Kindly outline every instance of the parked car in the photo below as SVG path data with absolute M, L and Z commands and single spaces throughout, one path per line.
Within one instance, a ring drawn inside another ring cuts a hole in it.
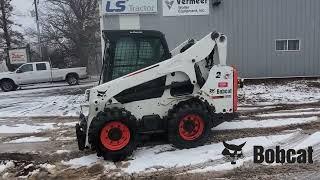
M 12 72 L 8 72 L 0 73 L 0 86 L 2 90 L 6 92 L 15 90 L 21 85 L 52 82 L 62 81 L 66 81 L 70 85 L 76 85 L 79 83 L 79 79 L 83 79 L 87 77 L 87 71 L 86 67 L 73 68 L 61 69 L 56 68 L 52 68 L 49 62 L 35 62 L 31 63 L 27 63 L 20 66 L 16 71 Z

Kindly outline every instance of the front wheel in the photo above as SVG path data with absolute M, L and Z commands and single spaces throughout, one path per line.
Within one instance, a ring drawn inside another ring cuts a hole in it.
M 213 127 L 211 118 L 208 109 L 202 102 L 194 100 L 190 100 L 188 101 L 179 103 L 179 104 L 169 111 L 168 122 L 168 134 L 170 143 L 171 143 L 178 148 L 191 148 L 203 145 L 208 139 L 211 132 L 211 128 Z
M 6 81 L 2 81 L 0 85 L 2 90 L 3 91 L 5 92 L 14 91 L 18 88 L 17 87 L 13 81 L 5 80 Z
M 90 126 L 89 133 L 89 143 L 91 144 L 92 148 L 96 150 L 98 156 L 103 156 L 105 160 L 119 161 L 124 159 L 128 156 L 132 154 L 136 147 L 137 143 L 137 135 L 136 120 L 134 116 L 129 112 L 123 109 L 115 108 L 107 109 L 103 112 L 98 113 L 98 114 L 93 120 Z

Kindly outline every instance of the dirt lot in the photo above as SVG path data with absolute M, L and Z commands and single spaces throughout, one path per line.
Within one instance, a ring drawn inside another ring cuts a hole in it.
M 239 111 L 240 117 L 230 122 L 226 122 L 212 129 L 212 135 L 207 145 L 197 148 L 185 150 L 179 150 L 167 144 L 166 137 L 156 138 L 145 142 L 131 157 L 124 161 L 116 163 L 105 161 L 96 157 L 93 151 L 78 151 L 75 137 L 74 126 L 77 121 L 77 111 L 74 107 L 82 101 L 82 94 L 86 88 L 91 86 L 69 87 L 50 88 L 42 90 L 32 90 L 18 91 L 10 94 L 0 93 L 0 160 L 0 178 L 7 179 L 216 179 L 320 179 L 320 97 L 320 81 L 314 80 L 298 80 L 294 81 L 264 82 L 246 84 L 248 85 L 239 92 L 241 101 Z M 312 145 L 314 164 L 254 164 L 252 160 L 252 145 L 261 145 L 267 148 L 274 148 L 277 144 L 286 149 L 292 148 L 297 149 Z M 230 161 L 221 155 L 222 141 L 232 142 L 238 144 L 247 141 L 244 151 L 244 158 L 239 159 L 236 165 L 231 165 Z M 30 107 L 39 107 L 19 109 L 22 103 L 26 103 Z M 55 99 L 53 103 L 49 101 Z

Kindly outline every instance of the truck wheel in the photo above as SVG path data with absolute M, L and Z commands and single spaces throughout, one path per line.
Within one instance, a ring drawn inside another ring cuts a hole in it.
M 207 107 L 201 102 L 197 100 L 191 100 L 182 102 L 177 105 L 171 110 L 169 111 L 168 120 L 168 132 L 169 142 L 173 144 L 176 148 L 191 148 L 203 145 L 208 139 L 211 132 L 211 128 L 213 127 L 209 112 Z
M 66 79 L 67 83 L 72 86 L 74 85 L 78 85 L 79 83 L 79 79 L 77 75 L 75 74 L 69 74 Z
M 9 80 L 6 80 L 2 81 L 0 86 L 1 86 L 2 91 L 7 92 L 11 91 L 15 91 L 17 88 L 17 87 L 13 81 Z
M 91 143 L 92 149 L 96 150 L 98 156 L 103 156 L 105 160 L 120 161 L 124 159 L 131 154 L 136 149 L 137 141 L 137 137 L 136 119 L 130 112 L 123 109 L 115 108 L 107 109 L 103 112 L 99 112 L 97 116 L 92 121 L 89 129 L 88 138 L 90 145 Z

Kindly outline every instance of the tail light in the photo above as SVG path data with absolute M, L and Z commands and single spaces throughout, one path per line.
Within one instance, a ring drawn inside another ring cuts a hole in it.
M 233 68 L 233 111 L 236 112 L 238 108 L 238 72 L 236 68 Z

